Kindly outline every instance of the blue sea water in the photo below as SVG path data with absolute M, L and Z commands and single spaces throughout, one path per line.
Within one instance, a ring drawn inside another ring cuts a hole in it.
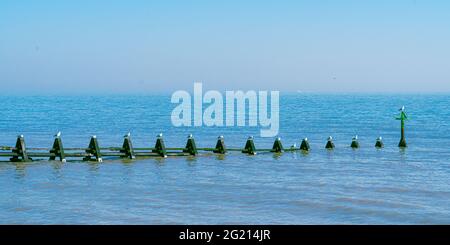
M 252 157 L 234 151 L 222 158 L 212 154 L 202 154 L 197 157 L 170 157 L 165 159 L 151 158 L 133 160 L 105 159 L 103 163 L 72 161 L 64 163 L 53 161 L 38 161 L 26 163 L 11 163 L 2 158 L 0 164 L 0 223 L 5 224 L 450 224 L 450 95 L 339 94 L 281 94 L 280 98 L 280 136 L 286 148 L 307 136 L 313 150 L 308 154 L 286 152 L 280 155 L 265 152 Z M 97 135 L 100 146 L 121 146 L 124 134 L 131 130 L 134 147 L 153 147 L 157 133 L 163 132 L 167 147 L 184 147 L 188 133 L 194 134 L 198 147 L 214 147 L 218 135 L 224 135 L 228 147 L 243 147 L 248 135 L 254 135 L 256 148 L 271 148 L 274 138 L 258 138 L 260 128 L 244 127 L 173 127 L 170 120 L 171 110 L 176 106 L 170 103 L 170 95 L 132 96 L 22 96 L 0 96 L 0 145 L 14 146 L 17 134 L 24 134 L 28 147 L 51 147 L 54 133 L 60 130 L 65 147 L 87 147 L 91 135 Z M 407 149 L 398 149 L 400 122 L 394 119 L 402 105 L 406 106 L 410 119 L 406 124 Z M 336 147 L 332 152 L 324 149 L 326 138 L 333 135 Z M 359 135 L 361 149 L 353 150 L 349 147 L 352 136 Z M 375 138 L 383 136 L 385 148 L 380 150 L 374 148 Z

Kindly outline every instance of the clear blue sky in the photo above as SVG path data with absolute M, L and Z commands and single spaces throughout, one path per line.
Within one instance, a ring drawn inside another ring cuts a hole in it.
M 171 91 L 179 89 L 192 89 L 193 81 L 202 81 L 205 89 L 268 89 L 286 91 L 327 92 L 450 92 L 450 2 L 417 0 L 389 1 L 248 1 L 168 1 L 40 1 L 1 0 L 0 5 L 0 81 L 2 93 L 80 93 L 84 91 L 96 93 L 145 93 L 155 91 Z

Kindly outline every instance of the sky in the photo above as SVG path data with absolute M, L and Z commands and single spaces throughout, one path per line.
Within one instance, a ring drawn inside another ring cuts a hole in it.
M 420 0 L 376 1 L 282 1 L 187 1 L 102 1 L 96 0 L 48 1 L 1 0 L 0 5 L 0 82 L 2 94 L 15 93 L 27 94 L 136 93 L 171 92 L 182 89 L 192 91 L 194 82 L 202 82 L 205 90 L 274 90 L 296 92 L 360 92 L 419 93 L 450 92 L 450 1 L 424 1 Z

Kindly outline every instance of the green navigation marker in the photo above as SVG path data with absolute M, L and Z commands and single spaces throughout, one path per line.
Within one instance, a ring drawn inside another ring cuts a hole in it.
M 402 108 L 398 111 L 400 111 L 400 115 L 396 119 L 401 121 L 401 137 L 400 141 L 398 145 L 400 147 L 407 147 L 407 145 L 405 137 L 405 120 L 407 120 L 407 116 L 405 112 L 405 108 L 403 105 Z

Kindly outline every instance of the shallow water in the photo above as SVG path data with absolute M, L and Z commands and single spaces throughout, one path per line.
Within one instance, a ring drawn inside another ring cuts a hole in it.
M 102 163 L 71 161 L 66 163 L 42 161 L 27 163 L 0 162 L 0 223 L 5 224 L 239 224 L 423 224 L 450 224 L 450 150 L 449 145 L 450 95 L 340 95 L 280 94 L 280 134 L 285 148 L 307 136 L 312 148 L 310 154 L 294 153 L 275 154 L 267 153 L 250 156 L 235 152 L 222 158 L 212 154 L 203 154 L 195 158 L 187 157 L 160 159 L 151 158 L 134 160 L 107 159 Z M 163 132 L 167 147 L 183 147 L 189 132 L 194 134 L 198 147 L 214 147 L 218 135 L 224 135 L 227 147 L 243 147 L 248 135 L 254 135 L 256 148 L 271 148 L 274 138 L 258 138 L 260 128 L 242 127 L 223 128 L 215 127 L 175 128 L 170 125 L 170 112 L 176 106 L 170 103 L 170 95 L 147 96 L 101 96 L 33 97 L 0 96 L 3 108 L 0 112 L 0 145 L 14 146 L 16 135 L 24 134 L 28 147 L 51 147 L 53 134 L 60 129 L 65 147 L 87 147 L 90 135 L 96 134 L 101 146 L 120 146 L 125 133 L 131 130 L 134 147 L 153 147 L 157 133 Z M 394 119 L 401 105 L 405 105 L 410 118 L 406 126 L 408 149 L 400 150 L 397 146 L 399 135 L 399 121 Z M 355 133 L 359 135 L 361 149 L 353 150 L 348 146 Z M 336 150 L 328 151 L 324 149 L 326 138 L 333 135 Z M 380 151 L 374 148 L 375 139 L 381 135 L 386 147 Z

